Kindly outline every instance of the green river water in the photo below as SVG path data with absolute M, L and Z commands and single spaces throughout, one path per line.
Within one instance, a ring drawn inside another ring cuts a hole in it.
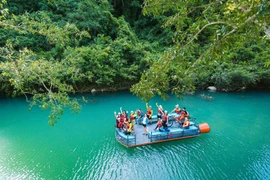
M 128 111 L 140 108 L 145 109 L 145 104 L 136 97 L 127 92 L 90 95 L 84 95 L 88 102 L 83 104 L 83 107 L 79 115 L 72 114 L 67 111 L 54 127 L 50 127 L 47 123 L 48 111 L 43 111 L 36 107 L 29 112 L 28 105 L 23 98 L 8 99 L 4 98 L 0 99 L 0 180 L 23 179 L 29 180 L 36 179 L 79 179 L 88 179 L 92 180 L 101 179 L 152 180 L 209 179 L 270 179 L 270 92 L 255 92 L 221 93 L 198 92 L 194 95 L 184 96 L 183 101 L 172 97 L 165 101 L 157 97 L 148 102 L 153 106 L 156 113 L 155 102 L 162 104 L 164 109 L 171 111 L 175 104 L 186 107 L 192 117 L 196 117 L 198 122 L 207 122 L 211 128 L 211 132 L 194 138 L 168 142 L 128 149 L 117 142 L 114 135 L 114 126 L 115 120 L 113 112 L 119 111 L 119 106 Z M 208 93 L 215 98 L 211 102 L 200 97 L 200 93 Z

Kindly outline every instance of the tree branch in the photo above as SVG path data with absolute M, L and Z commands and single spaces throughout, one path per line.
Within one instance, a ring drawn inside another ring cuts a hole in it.
M 232 29 L 237 29 L 237 27 L 229 23 L 225 22 L 212 22 L 210 23 L 209 23 L 202 27 L 193 37 L 185 46 L 186 46 L 193 42 L 202 31 L 209 26 L 213 25 L 222 24 L 228 25 L 229 26 L 234 28 Z

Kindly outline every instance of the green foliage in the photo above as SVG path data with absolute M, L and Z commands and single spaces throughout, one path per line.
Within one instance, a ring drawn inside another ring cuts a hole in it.
M 258 85 L 259 85 L 261 89 L 270 89 L 270 69 L 268 68 L 263 70 L 262 70 L 258 72 L 258 78 L 259 76 L 258 81 L 259 82 Z
M 245 0 L 237 1 L 216 1 L 212 2 L 198 1 L 178 1 L 174 0 L 170 1 L 160 0 L 145 0 L 143 12 L 146 15 L 152 15 L 155 17 L 162 15 L 167 16 L 166 20 L 163 27 L 174 29 L 174 35 L 173 39 L 175 44 L 169 52 L 165 52 L 166 55 L 162 57 L 162 61 L 169 64 L 168 66 L 169 70 L 165 72 L 168 79 L 162 81 L 169 82 L 169 89 L 176 94 L 188 92 L 193 90 L 195 85 L 198 87 L 204 87 L 208 85 L 214 85 L 231 90 L 236 90 L 242 87 L 251 86 L 259 82 L 259 76 L 254 70 L 262 64 L 266 65 L 269 60 L 269 55 L 263 54 L 266 59 L 262 59 L 253 51 L 257 51 L 261 55 L 269 50 L 260 51 L 261 46 L 256 42 L 267 44 L 268 37 L 265 35 L 265 31 L 268 27 L 270 15 L 269 9 L 270 5 L 268 1 L 253 0 L 249 1 Z M 159 66 L 153 68 L 146 72 L 143 79 L 131 91 L 140 97 L 148 97 L 153 91 L 151 88 L 147 89 L 144 82 L 148 82 L 148 84 L 154 84 L 157 79 L 146 76 L 150 73 L 149 71 L 156 72 Z M 156 87 L 153 96 L 156 94 L 163 94 L 168 90 L 163 87 Z M 215 69 L 219 64 L 223 64 L 224 61 L 228 66 L 237 69 Z M 253 40 L 253 49 L 246 46 L 251 39 Z M 256 58 L 263 60 L 255 62 L 258 66 L 250 66 Z M 135 89 L 144 89 L 143 93 Z
M 48 118 L 48 124 L 52 126 L 54 126 L 60 118 L 64 113 L 64 108 L 66 107 L 70 107 L 70 111 L 73 113 L 79 113 L 81 109 L 81 105 L 78 103 L 77 99 L 72 99 L 69 94 L 65 93 L 58 92 L 54 93 L 55 92 L 48 92 L 50 93 L 39 94 L 41 93 L 33 95 L 32 100 L 30 105 L 30 109 L 35 105 L 39 105 L 42 110 L 45 110 L 50 109 L 50 114 Z
M 8 40 L 11 44 L 12 44 L 14 49 L 19 50 L 24 48 L 27 47 L 33 51 L 38 52 L 44 50 L 49 50 L 53 47 L 43 35 L 29 33 L 25 34 L 21 34 L 14 30 L 8 29 L 0 29 L 0 36 L 1 38 L 0 43 L 3 47 Z
M 211 77 L 214 82 L 215 86 L 219 89 L 220 89 L 224 91 L 236 91 L 247 87 L 247 85 L 253 85 L 256 83 L 257 79 L 257 77 L 255 73 L 253 72 L 251 72 L 241 67 L 236 67 L 231 70 L 225 69 L 227 70 L 221 69 L 217 70 Z
M 266 61 L 268 62 L 265 62 L 265 67 L 270 67 L 270 61 Z
M 160 49 L 164 50 L 164 46 L 168 46 L 172 45 L 173 30 L 169 28 L 161 28 L 163 24 L 163 23 L 166 19 L 166 16 L 160 15 L 153 17 L 143 16 L 142 11 L 142 7 L 144 3 L 143 0 L 128 0 L 124 1 L 120 0 L 114 0 L 110 2 L 113 5 L 114 11 L 112 11 L 113 15 L 117 17 L 119 17 L 123 16 L 125 20 L 126 21 L 130 24 L 131 28 L 133 28 L 137 35 L 139 39 L 141 39 L 145 40 L 149 42 L 154 42 L 159 44 L 160 45 Z
M 154 58 L 159 56 L 157 43 L 151 43 L 144 41 L 140 41 L 135 33 L 123 17 L 116 18 L 111 14 L 112 8 L 107 1 L 100 1 L 86 0 L 78 2 L 70 0 L 68 1 L 36 1 L 32 3 L 21 4 L 16 1 L 10 1 L 6 5 L 10 6 L 10 12 L 15 14 L 9 14 L 5 9 L 1 11 L 0 30 L 1 39 L 0 58 L 0 78 L 1 90 L 12 96 L 17 96 L 24 95 L 27 100 L 31 102 L 31 107 L 36 104 L 42 109 L 50 109 L 49 124 L 54 125 L 63 113 L 64 107 L 70 107 L 71 110 L 78 112 L 80 108 L 78 101 L 74 98 L 70 98 L 70 94 L 79 91 L 88 91 L 95 87 L 124 86 L 128 87 L 139 79 L 142 72 L 150 66 Z M 1 4 L 2 10 L 5 6 Z M 27 11 L 31 8 L 31 13 Z
M 93 36 L 97 36 L 99 34 L 103 34 L 108 35 L 110 32 L 110 27 L 114 25 L 111 24 L 110 12 L 112 9 L 108 2 L 106 1 L 100 1 L 100 3 L 95 2 L 97 1 L 91 0 L 86 0 L 80 1 L 68 0 L 66 1 L 57 1 L 51 4 L 51 6 L 47 8 L 52 10 L 56 13 L 51 15 L 54 20 L 59 22 L 59 19 L 64 22 L 71 22 L 77 26 L 80 30 L 84 30 L 86 31 Z
M 165 20 L 166 20 L 166 16 L 160 15 L 159 16 L 153 17 L 146 17 L 144 16 L 139 18 L 134 24 L 134 28 L 140 39 L 143 39 L 152 42 L 156 42 L 161 46 L 160 48 L 168 47 L 173 44 L 173 41 L 172 40 L 174 35 L 174 31 L 170 28 L 162 28 L 162 25 Z
M 8 4 L 10 14 L 14 14 L 18 15 L 27 12 L 34 12 L 40 10 L 41 10 L 42 7 L 47 4 L 47 0 L 30 0 L 32 1 L 24 0 L 8 0 L 7 6 Z
M 63 113 L 65 108 L 69 107 L 72 112 L 79 112 L 81 107 L 76 98 L 72 98 L 71 94 L 78 92 L 89 92 L 92 88 L 105 89 L 131 88 L 132 92 L 147 102 L 157 94 L 167 99 L 169 90 L 179 97 L 183 94 L 194 92 L 195 88 L 204 88 L 210 85 L 214 85 L 223 90 L 238 90 L 244 87 L 256 87 L 269 88 L 270 45 L 269 38 L 265 33 L 269 28 L 269 2 L 265 0 L 215 1 L 211 2 L 201 1 L 129 0 L 125 1 L 119 0 L 85 0 L 79 1 L 69 0 L 65 1 L 61 0 L 40 1 L 10 0 L 11 1 L 0 1 L 0 91 L 12 96 L 24 95 L 31 103 L 30 107 L 36 105 L 43 109 L 50 109 L 49 124 L 54 125 Z
M 147 102 L 157 94 L 164 98 L 168 97 L 167 96 L 165 92 L 169 89 L 169 85 L 168 78 L 166 73 L 168 69 L 167 65 L 161 60 L 154 62 L 154 63 L 148 71 L 144 73 L 141 77 L 140 82 L 132 86 L 131 91 L 139 97 L 144 101 Z M 151 81 L 148 80 L 150 79 Z
M 130 81 L 131 83 L 136 82 L 138 78 L 141 74 L 141 70 L 145 69 L 145 67 L 149 67 L 152 60 L 150 58 L 154 56 L 149 52 L 153 51 L 149 44 L 137 43 L 130 39 L 127 35 L 122 39 L 120 34 L 120 37 L 114 40 L 109 37 L 100 36 L 95 39 L 95 44 L 89 47 L 69 48 L 64 52 L 65 60 L 65 65 L 75 67 L 78 69 L 79 75 L 73 83 L 81 83 L 86 82 L 93 83 L 99 85 L 112 85 L 117 83 L 121 84 L 121 83 Z
M 2 90 L 8 91 L 12 90 L 12 96 L 25 95 L 26 99 L 31 101 L 33 105 L 40 105 L 42 109 L 51 108 L 51 114 L 49 117 L 49 124 L 52 125 L 57 122 L 57 119 L 59 119 L 64 107 L 68 106 L 73 110 L 77 112 L 80 108 L 80 106 L 76 100 L 69 97 L 68 93 L 74 93 L 73 87 L 62 80 L 66 79 L 70 79 L 75 72 L 76 74 L 76 69 L 73 67 L 66 67 L 60 62 L 52 62 L 42 59 L 36 59 L 35 54 L 31 53 L 26 48 L 22 53 L 20 58 L 16 60 L 3 62 L 0 63 L 0 72 L 1 70 L 0 78 L 1 82 L 10 83 L 10 86 L 3 86 Z

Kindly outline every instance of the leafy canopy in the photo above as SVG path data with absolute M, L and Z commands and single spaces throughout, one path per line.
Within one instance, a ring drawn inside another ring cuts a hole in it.
M 269 67 L 270 61 L 269 54 L 270 50 L 269 29 L 269 2 L 265 0 L 242 0 L 238 1 L 228 0 L 205 1 L 159 0 L 112 0 L 85 0 L 79 1 L 69 0 L 65 1 L 59 0 L 21 1 L 1 0 L 0 8 L 0 91 L 12 96 L 24 95 L 30 103 L 30 108 L 36 104 L 42 109 L 50 109 L 49 124 L 54 125 L 67 108 L 76 113 L 81 109 L 80 100 L 71 95 L 77 92 L 89 92 L 92 88 L 99 89 L 112 90 L 127 89 L 131 87 L 131 91 L 141 98 L 146 102 L 156 94 L 166 98 L 169 91 L 177 95 L 193 92 L 197 88 L 204 88 L 210 85 L 214 85 L 221 89 L 228 91 L 241 89 L 244 87 L 261 85 L 269 88 L 270 74 Z
M 235 1 L 231 0 L 227 1 L 223 0 L 209 1 L 190 1 L 174 0 L 170 1 L 162 0 L 145 0 L 143 12 L 146 15 L 150 15 L 157 16 L 162 14 L 168 16 L 163 26 L 165 28 L 171 28 L 174 32 L 174 45 L 168 50 L 164 54 L 161 58 L 157 60 L 149 70 L 142 75 L 140 82 L 134 85 L 130 90 L 135 94 L 147 101 L 157 94 L 166 97 L 166 93 L 169 89 L 177 96 L 182 93 L 188 93 L 193 92 L 198 81 L 198 74 L 206 74 L 209 69 L 204 67 L 212 67 L 216 64 L 219 64 L 230 59 L 230 52 L 237 46 L 237 42 L 245 43 L 251 39 L 255 41 L 260 41 L 269 39 L 266 32 L 269 27 L 270 17 L 270 2 L 266 0 L 245 0 Z M 245 74 L 245 70 L 237 75 Z M 265 61 L 265 66 L 270 63 Z
M 84 0 L 79 2 L 71 0 L 65 1 L 34 1 L 31 3 L 24 1 L 17 2 L 10 0 L 9 2 L 1 1 L 0 6 L 0 33 L 1 37 L 0 42 L 0 91 L 12 96 L 17 96 L 24 95 L 30 103 L 30 108 L 36 104 L 42 109 L 50 109 L 50 115 L 48 119 L 49 125 L 54 125 L 67 107 L 73 112 L 79 112 L 81 108 L 79 101 L 71 95 L 77 92 L 89 92 L 93 88 L 103 88 L 111 89 L 126 88 L 138 81 L 139 78 L 144 70 L 149 67 L 152 61 L 158 54 L 155 49 L 159 45 L 140 40 L 123 17 L 116 17 L 110 12 L 114 9 L 107 0 L 102 1 Z

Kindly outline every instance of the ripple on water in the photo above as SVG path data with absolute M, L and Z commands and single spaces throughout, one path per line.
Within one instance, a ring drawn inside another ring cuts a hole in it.
M 233 94 L 214 93 L 215 98 L 212 102 L 204 101 L 193 96 L 188 96 L 188 100 L 179 103 L 184 104 L 197 119 L 207 121 L 211 127 L 211 132 L 195 138 L 128 149 L 122 146 L 115 140 L 113 126 L 114 120 L 106 114 L 102 115 L 99 120 L 100 126 L 88 129 L 97 119 L 93 117 L 103 112 L 105 106 L 108 111 L 113 112 L 119 106 L 130 107 L 131 101 L 126 101 L 127 97 L 132 100 L 132 109 L 146 105 L 129 94 L 124 95 L 121 93 L 106 97 L 96 95 L 95 104 L 86 104 L 79 115 L 73 116 L 68 114 L 53 128 L 46 128 L 46 115 L 39 115 L 42 111 L 35 109 L 29 115 L 20 110 L 19 117 L 14 113 L 14 103 L 6 104 L 0 104 L 9 111 L 2 114 L 0 122 L 0 179 L 78 179 L 100 179 L 104 180 L 123 179 L 135 180 L 140 179 L 174 180 L 185 179 L 270 179 L 269 130 L 270 126 L 269 119 L 270 95 L 257 93 L 240 99 Z M 165 102 L 158 99 L 152 102 L 161 102 L 164 107 L 173 107 L 178 100 L 173 98 Z M 251 121 L 256 123 L 251 126 L 250 111 L 259 113 Z M 27 109 L 27 105 L 20 101 L 21 107 Z M 37 118 L 42 119 L 45 121 L 37 121 Z M 35 117 L 31 118 L 33 113 Z
M 255 172 L 253 174 L 256 178 L 257 179 L 270 179 L 270 145 L 265 145 L 265 147 L 264 145 L 260 151 L 259 149 L 260 155 L 253 155 L 256 157 L 252 158 L 251 157 L 251 161 L 248 165 L 248 170 L 249 168 L 251 172 Z

